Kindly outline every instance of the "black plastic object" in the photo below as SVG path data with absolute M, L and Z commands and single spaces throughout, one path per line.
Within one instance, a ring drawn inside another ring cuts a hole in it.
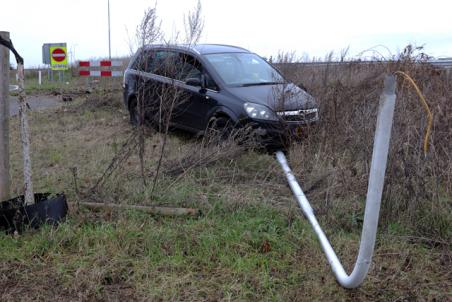
M 2 45 L 6 47 L 12 51 L 15 56 L 17 64 L 18 63 L 19 65 L 19 63 L 23 65 L 24 64 L 24 60 L 23 59 L 19 54 L 14 47 L 11 38 L 10 40 L 6 40 L 1 37 L 0 38 L 0 45 Z
M 45 223 L 55 225 L 66 216 L 68 209 L 66 198 L 64 194 L 51 195 L 50 193 L 35 193 L 34 196 L 35 200 L 35 204 L 26 206 L 24 204 L 24 197 L 23 195 L 0 203 L 0 229 L 3 229 L 9 233 L 16 231 L 20 232 L 26 227 L 37 228 Z

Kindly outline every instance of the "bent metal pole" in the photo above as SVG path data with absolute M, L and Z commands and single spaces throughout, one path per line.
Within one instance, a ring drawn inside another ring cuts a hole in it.
M 352 273 L 349 276 L 344 269 L 326 236 L 321 228 L 307 199 L 290 168 L 284 155 L 281 151 L 276 152 L 276 156 L 284 171 L 290 186 L 305 216 L 309 221 L 318 237 L 322 248 L 337 280 L 344 288 L 356 288 L 362 283 L 369 269 L 373 254 L 376 237 L 385 172 L 387 161 L 396 97 L 395 92 L 395 80 L 394 76 L 386 76 L 384 86 L 384 90 L 380 98 L 379 110 L 377 120 L 377 125 L 375 133 L 374 144 L 369 179 L 363 226 L 358 256 Z

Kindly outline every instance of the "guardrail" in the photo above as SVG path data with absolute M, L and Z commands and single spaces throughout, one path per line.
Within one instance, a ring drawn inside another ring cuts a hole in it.
M 378 64 L 382 62 L 386 62 L 390 63 L 395 61 L 360 61 L 356 60 L 358 61 L 341 61 L 343 62 L 335 61 L 313 62 L 304 62 L 288 63 L 287 64 L 308 65 L 313 66 L 340 65 L 344 65 L 352 63 L 355 64 L 361 64 L 366 65 Z M 428 63 L 438 67 L 448 69 L 452 69 L 452 59 L 439 59 L 435 60 L 429 60 L 425 62 Z M 287 63 L 274 63 L 276 65 L 281 64 L 285 64 Z
M 452 59 L 441 59 L 437 60 L 431 60 L 427 62 L 431 64 L 433 64 L 432 65 L 444 68 L 451 69 L 452 67 Z

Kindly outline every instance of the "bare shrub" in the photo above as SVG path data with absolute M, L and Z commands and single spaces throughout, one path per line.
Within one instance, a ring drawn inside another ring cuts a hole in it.
M 151 44 L 157 41 L 162 38 L 161 25 L 161 21 L 158 20 L 157 9 L 156 3 L 154 7 L 150 7 L 144 11 L 144 15 L 139 25 L 137 26 L 135 35 L 136 37 L 136 42 L 141 48 L 145 45 Z
M 136 61 L 136 68 L 145 72 L 150 72 L 165 76 L 169 81 L 158 84 L 141 78 L 137 86 L 137 92 L 136 99 L 131 101 L 130 109 L 135 110 L 135 116 L 131 116 L 131 122 L 137 125 L 138 152 L 143 188 L 143 192 L 148 192 L 147 188 L 148 184 L 146 180 L 148 175 L 153 175 L 150 193 L 152 195 L 156 187 L 163 161 L 165 157 L 169 131 L 172 119 L 182 112 L 177 109 L 188 100 L 188 95 L 178 82 L 184 80 L 183 76 L 188 76 L 199 67 L 193 58 L 188 55 L 183 55 L 162 50 L 163 57 L 156 58 L 156 53 L 147 46 L 159 41 L 167 41 L 161 31 L 161 25 L 157 13 L 157 6 L 146 9 L 142 20 L 136 30 L 136 40 L 139 45 L 139 56 Z M 196 8 L 185 17 L 185 26 L 187 47 L 197 43 L 202 34 L 204 24 L 201 9 L 201 2 L 198 1 Z M 159 138 L 159 145 L 152 149 L 158 151 L 156 165 L 152 169 L 152 173 L 145 173 L 146 165 L 145 161 L 146 157 L 144 129 L 147 125 L 156 130 Z M 177 44 L 179 35 L 177 32 L 175 40 L 166 44 Z
M 399 70 L 406 72 L 415 80 L 423 92 L 433 113 L 433 130 L 429 140 L 429 150 L 426 158 L 422 148 L 427 118 L 417 95 L 410 85 L 402 78 L 398 78 L 397 102 L 382 206 L 381 223 L 387 225 L 401 223 L 414 230 L 417 235 L 437 238 L 450 236 L 450 222 L 452 183 L 452 144 L 452 108 L 451 104 L 452 86 L 444 72 L 435 68 L 426 62 L 428 56 L 422 53 L 422 49 L 409 46 L 394 60 L 367 63 L 354 60 L 344 64 L 325 63 L 315 64 L 306 64 L 298 63 L 299 69 L 289 76 L 304 84 L 320 103 L 321 121 L 306 140 L 294 150 L 291 157 L 299 159 L 297 169 L 303 171 L 303 178 L 309 179 L 328 174 L 323 185 L 312 192 L 313 200 L 322 213 L 333 207 L 339 211 L 344 209 L 344 201 L 358 215 L 363 209 L 362 201 L 366 192 L 378 103 L 378 99 L 383 83 L 382 77 L 384 73 L 393 73 Z M 350 225 L 350 221 L 342 223 Z
M 186 44 L 191 45 L 198 43 L 203 31 L 204 25 L 204 20 L 202 16 L 202 7 L 201 2 L 202 1 L 198 0 L 196 8 L 192 11 L 189 12 L 184 21 L 186 40 Z
M 190 149 L 184 152 L 182 157 L 174 159 L 168 159 L 164 164 L 164 170 L 166 174 L 172 177 L 179 177 L 192 169 L 209 167 L 222 161 L 235 161 L 246 152 L 259 149 L 255 134 L 252 128 L 245 127 L 238 129 L 211 129 L 202 139 L 200 143 L 190 144 Z

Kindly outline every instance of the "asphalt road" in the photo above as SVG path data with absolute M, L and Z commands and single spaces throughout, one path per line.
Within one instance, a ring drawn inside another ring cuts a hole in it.
M 53 96 L 27 96 L 27 102 L 32 110 L 34 111 L 52 108 L 60 106 L 61 103 L 59 102 L 57 97 Z M 19 112 L 19 104 L 18 97 L 9 96 L 9 100 L 10 112 L 10 116 L 14 116 L 18 114 Z

